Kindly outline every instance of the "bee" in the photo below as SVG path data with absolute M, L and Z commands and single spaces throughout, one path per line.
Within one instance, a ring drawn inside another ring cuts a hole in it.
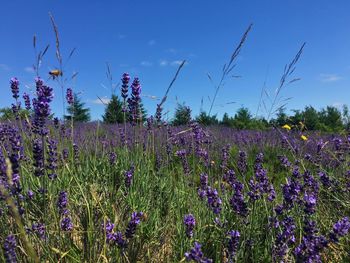
M 62 71 L 58 70 L 59 69 L 55 69 L 50 71 L 49 70 L 49 75 L 52 76 L 53 80 L 59 76 L 62 76 L 63 75 Z

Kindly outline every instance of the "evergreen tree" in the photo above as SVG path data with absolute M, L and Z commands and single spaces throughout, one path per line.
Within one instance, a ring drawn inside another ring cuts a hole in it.
M 90 112 L 89 108 L 84 108 L 85 103 L 81 102 L 80 98 L 76 95 L 78 94 L 74 94 L 74 99 L 73 104 L 72 104 L 68 106 L 67 110 L 69 114 L 64 116 L 66 120 L 71 120 L 73 116 L 74 121 L 79 122 L 86 122 L 90 121 Z
M 219 122 L 216 115 L 209 116 L 206 112 L 202 111 L 201 111 L 199 115 L 196 117 L 196 121 L 200 124 L 206 126 L 219 124 L 217 123 Z
M 252 116 L 249 111 L 248 108 L 242 107 L 238 109 L 236 114 L 235 115 L 233 120 L 234 124 L 234 127 L 240 129 L 248 129 L 252 120 Z
M 188 123 L 191 121 L 191 111 L 190 107 L 183 105 L 185 104 L 180 104 L 178 103 L 175 111 L 175 115 L 172 124 L 176 126 L 189 124 Z
M 232 127 L 233 125 L 233 119 L 230 117 L 229 116 L 227 113 L 224 113 L 221 123 L 223 125 L 228 127 Z
M 119 123 L 123 123 L 124 121 L 124 115 L 122 111 L 123 105 L 123 104 L 116 95 L 112 95 L 111 99 L 107 105 L 104 115 L 102 117 L 104 122 L 110 124 Z

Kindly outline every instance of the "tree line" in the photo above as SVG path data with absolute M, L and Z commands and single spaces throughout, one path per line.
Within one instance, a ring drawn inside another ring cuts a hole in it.
M 277 112 L 275 118 L 268 120 L 262 117 L 255 116 L 245 107 L 241 107 L 231 116 L 226 112 L 220 120 L 216 115 L 210 115 L 203 110 L 196 116 L 192 116 L 192 109 L 184 104 L 178 103 L 175 110 L 174 116 L 169 123 L 175 126 L 188 124 L 190 121 L 195 120 L 200 124 L 204 126 L 219 125 L 230 127 L 237 129 L 249 129 L 256 130 L 267 129 L 273 126 L 282 126 L 286 124 L 298 126 L 301 122 L 308 130 L 318 130 L 328 132 L 338 132 L 345 129 L 350 130 L 350 115 L 348 106 L 344 105 L 341 111 L 335 106 L 328 106 L 320 110 L 318 110 L 311 106 L 307 106 L 302 110 L 292 110 L 292 114 L 287 114 L 285 108 L 280 108 Z M 125 106 L 118 96 L 112 95 L 110 100 L 106 105 L 102 119 L 106 124 L 122 123 L 129 120 L 128 111 L 124 108 Z M 64 117 L 67 121 L 73 118 L 75 122 L 87 122 L 91 120 L 90 113 L 90 109 L 86 107 L 77 94 L 74 94 L 74 100 L 72 104 L 67 107 L 67 113 Z M 0 121 L 9 120 L 16 118 L 11 108 L 0 108 Z M 146 122 L 147 114 L 142 102 L 139 107 L 142 114 L 142 120 Z M 19 115 L 22 119 L 31 113 L 24 109 L 20 109 Z

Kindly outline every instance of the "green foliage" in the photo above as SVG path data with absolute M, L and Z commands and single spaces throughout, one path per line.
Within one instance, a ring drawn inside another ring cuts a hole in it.
M 174 120 L 173 118 L 172 124 L 176 126 L 189 124 L 188 123 L 191 121 L 191 111 L 190 107 L 183 105 L 185 104 L 180 104 L 178 102 L 175 112 Z
M 250 128 L 250 124 L 252 120 L 252 116 L 248 108 L 242 107 L 238 109 L 234 117 L 233 122 L 234 127 L 238 129 L 248 129 Z
M 337 132 L 342 130 L 343 129 L 342 116 L 340 111 L 335 107 L 331 106 L 327 106 L 326 109 L 322 109 L 320 113 L 319 114 L 320 122 L 325 125 L 327 130 L 325 131 Z
M 85 103 L 81 102 L 81 101 L 77 94 L 74 94 L 74 100 L 73 104 L 68 106 L 67 110 L 69 114 L 64 116 L 66 120 L 70 120 L 73 118 L 74 121 L 79 122 L 86 122 L 90 121 L 90 112 L 89 108 L 86 108 L 84 107 Z
M 110 124 L 119 123 L 123 123 L 124 121 L 124 115 L 122 111 L 123 107 L 123 104 L 116 95 L 112 95 L 110 102 L 106 106 L 104 115 L 102 117 L 104 122 Z
M 311 106 L 307 106 L 302 110 L 293 110 L 294 115 L 288 116 L 282 107 L 277 114 L 276 119 L 272 120 L 271 123 L 279 127 L 288 124 L 298 126 L 302 123 L 307 130 L 318 130 L 328 132 L 339 132 L 344 129 L 348 129 L 350 125 L 350 121 L 349 112 L 347 106 L 343 106 L 343 113 L 335 107 L 329 106 L 319 111 Z
M 206 112 L 202 111 L 201 111 L 199 115 L 196 117 L 196 121 L 200 124 L 204 126 L 206 126 L 215 125 L 219 123 L 219 122 L 216 115 L 209 116 Z
M 8 107 L 4 108 L 1 108 L 0 111 L 0 121 L 11 121 L 16 119 L 16 118 L 15 114 L 14 114 L 12 109 Z M 18 113 L 21 120 L 27 117 L 31 114 L 31 112 L 25 109 L 20 109 Z

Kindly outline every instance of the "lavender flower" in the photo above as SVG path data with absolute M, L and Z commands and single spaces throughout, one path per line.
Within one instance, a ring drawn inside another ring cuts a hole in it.
M 222 158 L 220 166 L 223 169 L 227 167 L 227 165 L 229 157 L 230 145 L 225 145 L 227 146 L 223 147 L 221 151 L 222 151 Z
M 158 127 L 160 127 L 162 120 L 162 113 L 163 109 L 161 104 L 157 104 L 156 112 L 155 116 L 156 122 L 158 125 Z
M 133 165 L 132 165 L 130 169 L 126 171 L 124 175 L 125 179 L 125 186 L 126 188 L 130 188 L 132 183 L 134 172 L 135 169 Z
M 273 252 L 272 250 L 274 262 L 284 262 L 283 260 L 287 254 L 288 250 L 295 242 L 295 230 L 296 228 L 295 223 L 292 217 L 287 217 L 281 222 L 276 221 L 274 225 L 276 229 L 279 229 L 279 232 L 277 233 L 275 243 L 273 247 Z
M 68 203 L 68 196 L 67 192 L 63 191 L 62 190 L 59 194 L 59 196 L 57 202 L 57 206 L 59 210 L 59 212 L 62 216 L 63 215 L 68 213 L 67 207 Z
M 65 231 L 69 231 L 73 230 L 73 224 L 71 218 L 67 215 L 65 215 L 62 219 L 60 223 L 61 230 Z
M 232 261 L 236 254 L 238 249 L 240 236 L 240 232 L 238 231 L 232 230 L 228 232 L 229 239 L 227 247 L 228 252 L 230 260 Z
M 50 179 L 54 179 L 57 178 L 56 170 L 57 168 L 57 159 L 58 161 L 57 152 L 57 143 L 55 140 L 51 139 L 47 139 L 48 147 L 47 167 L 49 170 L 48 176 Z
M 313 214 L 315 211 L 316 206 L 317 202 L 317 198 L 314 193 L 307 193 L 307 191 L 304 195 L 304 202 L 305 210 L 304 208 L 305 213 L 309 214 Z
M 124 73 L 121 80 L 122 80 L 122 82 L 121 95 L 124 100 L 125 102 L 125 100 L 128 96 L 128 84 L 130 80 L 130 77 L 128 73 Z
M 33 98 L 34 118 L 34 123 L 33 121 L 34 128 L 34 132 L 42 135 L 46 135 L 47 131 L 45 127 L 46 120 L 50 114 L 51 112 L 49 104 L 52 101 L 53 97 L 53 89 L 43 84 L 43 82 L 40 78 L 36 78 L 36 88 L 37 98 Z
M 206 193 L 207 198 L 208 202 L 208 206 L 211 208 L 214 213 L 214 214 L 218 214 L 221 212 L 222 206 L 221 208 L 222 202 L 222 201 L 218 194 L 217 190 L 210 187 L 208 187 Z
M 133 212 L 131 218 L 131 219 L 128 224 L 126 229 L 125 234 L 126 238 L 131 239 L 135 234 L 137 225 L 139 225 L 143 216 L 143 212 Z
M 187 237 L 192 238 L 193 236 L 193 230 L 195 226 L 196 222 L 196 221 L 193 215 L 192 214 L 188 214 L 184 216 L 184 222 L 186 229 L 186 233 Z
M 46 228 L 45 224 L 41 223 L 33 223 L 30 232 L 31 232 L 37 235 L 40 239 L 45 240 L 46 238 Z
M 10 81 L 12 94 L 13 94 L 13 98 L 15 98 L 17 100 L 19 97 L 19 81 L 16 77 L 12 77 Z
M 73 104 L 74 100 L 73 92 L 71 88 L 67 88 L 66 93 L 66 99 L 68 104 L 71 105 Z
M 244 199 L 243 190 L 243 184 L 237 181 L 235 184 L 233 184 L 234 193 L 231 199 L 230 198 L 230 203 L 233 210 L 235 212 L 239 215 L 244 216 L 246 216 L 248 213 L 247 205 Z
M 8 235 L 5 240 L 3 246 L 6 263 L 16 263 L 17 261 L 16 251 L 15 250 L 17 245 L 16 240 L 14 235 Z
M 31 104 L 29 95 L 26 93 L 25 94 L 24 92 L 23 97 L 25 103 L 25 107 L 27 110 L 31 110 Z
M 239 151 L 239 155 L 237 164 L 238 166 L 239 171 L 244 175 L 246 174 L 248 166 L 247 163 L 247 156 L 246 152 L 242 151 Z
M 185 253 L 186 260 L 189 261 L 193 260 L 193 261 L 201 263 L 210 263 L 214 262 L 212 260 L 205 257 L 201 249 L 201 243 L 200 245 L 197 241 L 196 243 L 195 241 L 194 246 L 190 251 Z
M 109 162 L 111 165 L 115 164 L 117 155 L 116 154 L 115 152 L 110 152 L 109 157 Z
M 331 233 L 329 235 L 331 241 L 337 243 L 339 242 L 339 238 L 344 236 L 347 235 L 350 229 L 350 225 L 349 218 L 347 217 L 345 217 L 333 225 L 333 229 Z
M 316 235 L 318 234 L 318 230 L 314 221 L 306 220 L 304 223 L 304 235 L 300 244 L 295 248 L 294 252 L 296 256 L 297 262 L 313 262 L 320 263 L 322 262 L 320 253 L 324 250 L 323 249 L 329 244 L 325 237 L 321 235 Z
M 135 78 L 131 86 L 132 91 L 131 96 L 132 97 L 128 99 L 129 111 L 132 123 L 134 124 L 138 121 L 142 119 L 141 113 L 140 110 L 141 96 L 140 98 L 141 92 L 141 86 L 138 78 Z
M 42 143 L 40 139 L 35 139 L 33 143 L 33 156 L 34 162 L 33 164 L 35 168 L 35 173 L 34 171 L 35 176 L 39 177 L 43 176 L 44 172 L 44 165 L 43 154 L 43 150 Z

